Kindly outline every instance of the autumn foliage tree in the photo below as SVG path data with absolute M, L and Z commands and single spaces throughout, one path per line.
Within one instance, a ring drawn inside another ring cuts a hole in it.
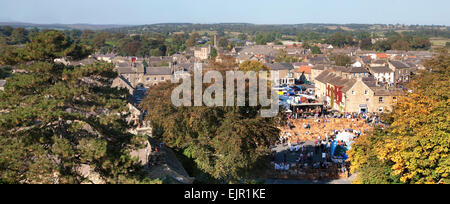
M 401 98 L 395 106 L 392 113 L 386 116 L 386 121 L 391 122 L 390 127 L 384 130 L 375 129 L 373 133 L 358 140 L 349 154 L 353 172 L 360 172 L 357 182 L 364 183 L 450 183 L 448 176 L 450 172 L 450 160 L 449 156 L 450 140 L 449 126 L 450 122 L 449 94 L 450 78 L 449 68 L 450 60 L 449 54 L 445 51 L 425 64 L 432 70 L 423 72 L 415 76 L 410 86 L 412 92 Z

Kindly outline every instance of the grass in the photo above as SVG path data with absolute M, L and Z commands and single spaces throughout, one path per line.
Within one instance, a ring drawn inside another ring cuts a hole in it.
M 447 42 L 450 42 L 450 39 L 444 38 L 430 38 L 430 40 L 433 46 L 445 46 Z

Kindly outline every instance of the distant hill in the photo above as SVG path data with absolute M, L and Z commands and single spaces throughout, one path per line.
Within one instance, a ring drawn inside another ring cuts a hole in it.
M 29 28 L 33 28 L 35 27 L 41 29 L 47 29 L 68 30 L 75 29 L 84 30 L 100 30 L 118 28 L 124 27 L 128 27 L 131 25 L 104 25 L 84 24 L 36 24 L 32 23 L 16 22 L 0 22 L 0 26 L 10 26 L 15 28 L 18 27 Z
M 424 35 L 432 37 L 441 37 L 450 38 L 450 27 L 442 25 L 417 25 L 385 24 L 324 24 L 316 23 L 294 24 L 261 24 L 239 23 L 226 23 L 206 24 L 184 23 L 164 23 L 144 25 L 113 25 L 77 24 L 38 24 L 18 22 L 9 22 L 0 22 L 0 26 L 5 26 L 31 28 L 47 29 L 68 30 L 76 29 L 83 30 L 104 30 L 110 32 L 118 32 L 130 34 L 159 33 L 171 33 L 183 31 L 187 33 L 196 32 L 200 32 L 204 33 L 209 31 L 247 33 L 254 34 L 258 32 L 275 32 L 287 35 L 295 35 L 299 32 L 313 32 L 330 34 L 336 32 L 356 32 L 360 31 L 377 32 L 386 32 L 393 31 L 402 32 L 417 31 Z

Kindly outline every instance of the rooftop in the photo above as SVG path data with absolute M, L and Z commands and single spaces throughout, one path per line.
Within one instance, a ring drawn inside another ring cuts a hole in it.
M 146 75 L 172 75 L 172 71 L 170 67 L 149 67 L 151 68 L 147 68 L 147 72 Z
M 273 63 L 275 64 L 269 63 L 264 64 L 270 68 L 270 70 L 290 70 L 294 69 L 293 65 L 290 63 Z

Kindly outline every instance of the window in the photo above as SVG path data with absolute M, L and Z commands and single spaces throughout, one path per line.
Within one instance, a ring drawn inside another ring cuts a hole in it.
M 383 97 L 379 97 L 379 102 L 382 103 L 383 103 Z
M 369 102 L 370 99 L 368 98 L 366 98 L 366 102 Z
M 353 89 L 352 91 L 352 95 L 355 95 L 356 93 Z
M 368 95 L 368 90 L 365 90 L 365 95 Z
M 154 81 L 157 81 L 157 77 L 154 77 Z
M 161 77 L 161 81 L 164 81 L 165 79 L 165 77 Z
M 150 77 L 146 77 L 148 78 L 145 80 L 150 81 Z

